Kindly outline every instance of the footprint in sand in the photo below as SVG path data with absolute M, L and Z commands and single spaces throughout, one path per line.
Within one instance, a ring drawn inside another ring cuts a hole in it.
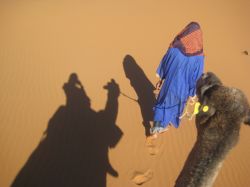
M 135 184 L 140 185 L 141 185 L 146 182 L 152 179 L 153 175 L 152 169 L 151 171 L 150 169 L 148 170 L 144 173 L 140 173 L 136 174 L 136 175 L 132 180 Z
M 148 149 L 149 153 L 149 154 L 154 155 L 156 155 L 159 151 L 159 150 L 156 145 L 156 139 L 155 138 L 150 136 L 151 137 L 147 137 L 146 140 L 146 145 Z

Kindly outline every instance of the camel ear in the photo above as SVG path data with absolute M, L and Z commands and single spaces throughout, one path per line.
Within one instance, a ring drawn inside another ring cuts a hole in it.
M 244 120 L 244 124 L 249 125 L 250 125 L 250 107 L 247 114 L 247 115 Z
M 202 104 L 201 109 L 197 116 L 197 121 L 198 119 L 199 124 L 203 124 L 205 123 L 215 114 L 216 110 L 214 107 L 208 106 L 208 110 L 207 111 L 203 111 L 203 108 L 206 107 L 207 107 L 207 105 L 203 105 Z
M 200 98 L 203 98 L 206 91 L 210 89 L 210 88 L 214 86 L 212 85 L 207 84 L 207 85 L 202 86 L 200 90 Z

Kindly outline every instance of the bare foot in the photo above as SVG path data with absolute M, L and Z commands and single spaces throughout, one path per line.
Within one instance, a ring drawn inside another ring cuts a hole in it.
M 144 173 L 136 175 L 132 180 L 135 184 L 140 185 L 152 179 L 153 175 L 152 169 L 151 171 L 150 169 L 148 170 Z

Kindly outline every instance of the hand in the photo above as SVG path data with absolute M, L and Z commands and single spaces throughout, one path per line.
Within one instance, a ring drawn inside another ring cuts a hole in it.
M 161 86 L 162 86 L 163 80 L 162 79 L 160 80 L 156 83 L 156 90 L 160 90 Z
M 197 96 L 196 95 L 192 97 L 190 95 L 189 99 L 189 103 L 190 105 L 194 105 L 195 104 L 197 100 Z

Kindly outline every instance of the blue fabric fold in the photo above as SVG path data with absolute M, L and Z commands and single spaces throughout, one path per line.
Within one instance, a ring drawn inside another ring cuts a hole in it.
M 164 129 L 170 122 L 174 127 L 178 128 L 180 121 L 179 117 L 180 117 L 182 113 L 186 103 L 189 96 L 194 96 L 196 92 L 196 83 L 202 74 L 204 67 L 204 56 L 186 56 L 177 48 L 169 48 L 167 52 L 164 56 L 159 65 L 156 72 L 161 79 L 165 79 L 161 89 L 154 107 L 154 121 L 159 121 Z

